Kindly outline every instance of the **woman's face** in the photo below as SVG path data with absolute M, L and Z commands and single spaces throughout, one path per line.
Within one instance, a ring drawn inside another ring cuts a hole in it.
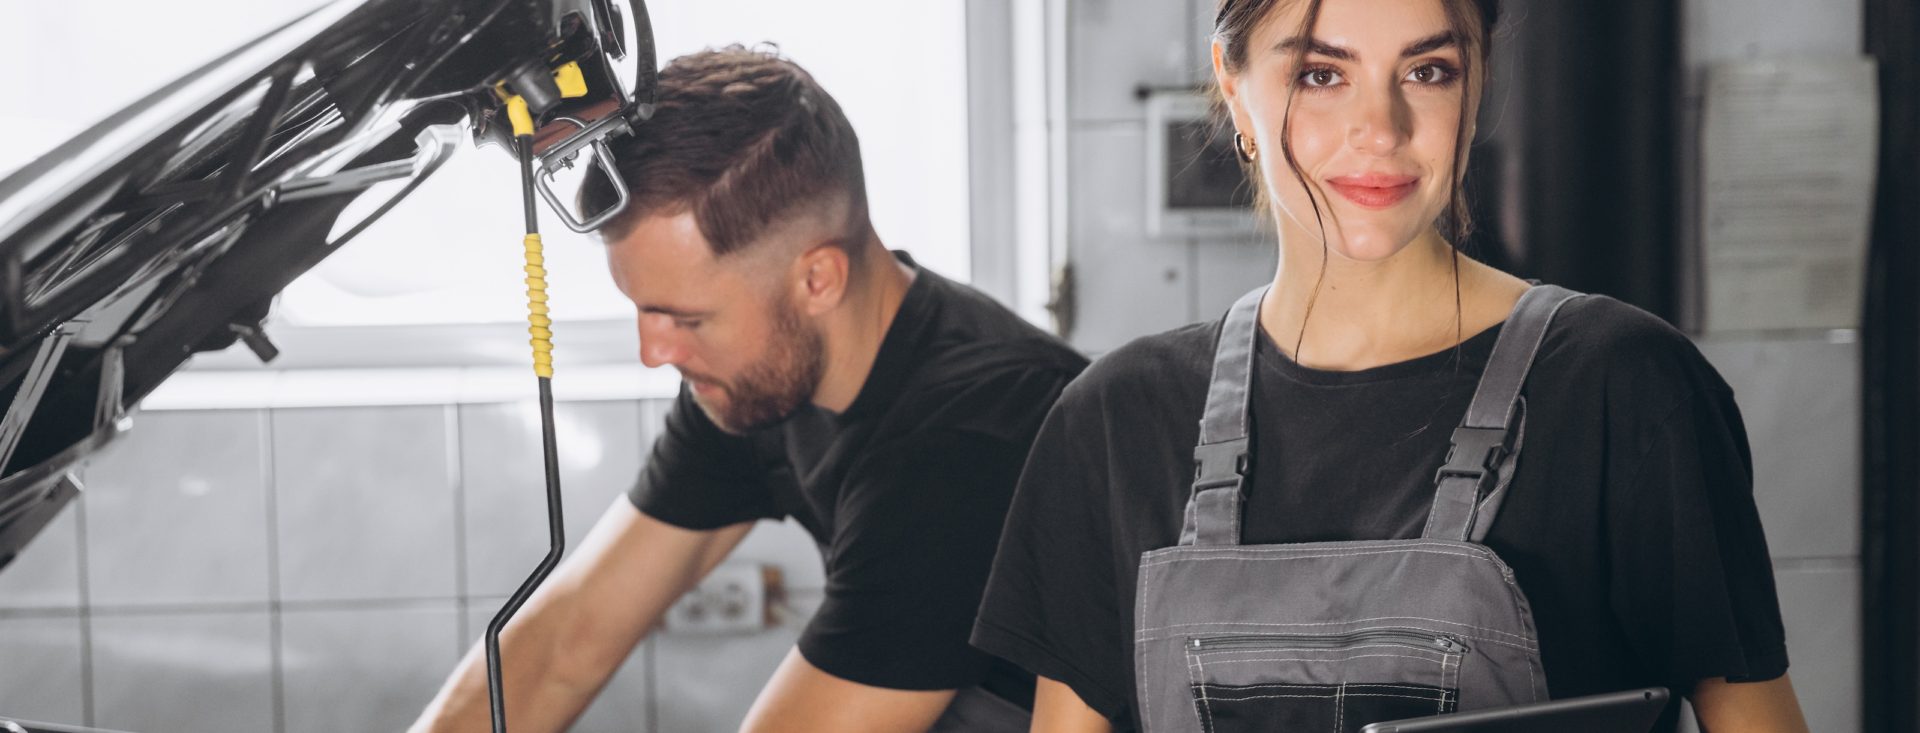
M 1295 0 L 1269 13 L 1246 39 L 1245 65 L 1235 74 L 1224 69 L 1221 46 L 1215 44 L 1215 71 L 1237 129 L 1257 143 L 1259 171 L 1279 208 L 1283 226 L 1317 242 L 1320 232 L 1307 186 L 1319 202 L 1329 252 L 1356 261 L 1381 261 L 1399 252 L 1429 228 L 1446 207 L 1455 181 L 1452 163 L 1467 80 L 1462 72 L 1464 51 L 1451 28 L 1440 0 L 1324 0 L 1310 41 L 1298 37 L 1308 3 Z M 1292 88 L 1291 144 L 1306 187 L 1289 167 L 1280 143 Z M 1300 45 L 1307 49 L 1303 65 L 1295 66 Z

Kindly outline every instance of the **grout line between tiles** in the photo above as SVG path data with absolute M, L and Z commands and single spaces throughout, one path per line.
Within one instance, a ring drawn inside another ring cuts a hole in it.
M 268 564 L 268 604 L 271 706 L 273 728 L 276 733 L 284 733 L 287 729 L 285 710 L 285 683 L 279 551 L 280 539 L 277 509 L 276 448 L 272 409 L 258 411 L 259 436 L 261 440 L 261 476 L 264 500 L 267 537 L 266 560 Z
M 83 725 L 94 728 L 96 718 L 94 696 L 93 633 L 91 611 L 90 577 L 88 563 L 89 557 L 87 539 L 87 514 L 85 510 L 87 493 L 83 490 L 81 500 L 75 508 L 76 515 L 78 591 L 78 613 L 80 629 L 81 694 L 83 711 Z
M 446 461 L 453 502 L 454 584 L 457 607 L 456 633 L 459 638 L 455 654 L 462 654 L 468 639 L 473 638 L 470 632 L 468 588 L 468 571 L 469 563 L 467 533 L 468 512 L 467 491 L 464 470 L 465 441 L 460 419 L 463 408 L 458 405 L 447 405 L 444 409 L 443 418 L 446 436 Z

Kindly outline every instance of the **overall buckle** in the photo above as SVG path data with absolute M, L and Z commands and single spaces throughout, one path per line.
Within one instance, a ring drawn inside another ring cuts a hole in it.
M 1446 460 L 1435 476 L 1436 484 L 1451 478 L 1466 478 L 1476 484 L 1476 498 L 1484 497 L 1497 477 L 1500 465 L 1509 454 L 1508 431 L 1504 428 L 1480 428 L 1463 426 L 1454 430 L 1451 446 Z
M 1248 439 L 1242 438 L 1223 442 L 1197 445 L 1194 452 L 1196 470 L 1194 489 L 1201 490 L 1239 484 L 1244 479 L 1248 465 Z

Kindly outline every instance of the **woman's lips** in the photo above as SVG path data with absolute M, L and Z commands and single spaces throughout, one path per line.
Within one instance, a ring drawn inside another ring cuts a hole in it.
M 1393 206 L 1410 195 L 1417 188 L 1418 177 L 1380 174 L 1362 174 L 1329 178 L 1328 182 L 1336 192 L 1356 204 L 1369 209 L 1383 209 Z

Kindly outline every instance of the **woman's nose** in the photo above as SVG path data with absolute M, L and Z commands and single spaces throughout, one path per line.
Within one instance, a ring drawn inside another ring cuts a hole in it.
M 1399 93 L 1396 86 L 1362 95 L 1348 132 L 1348 146 L 1360 151 L 1375 154 L 1387 154 L 1399 149 L 1410 136 L 1410 111 L 1403 95 Z

